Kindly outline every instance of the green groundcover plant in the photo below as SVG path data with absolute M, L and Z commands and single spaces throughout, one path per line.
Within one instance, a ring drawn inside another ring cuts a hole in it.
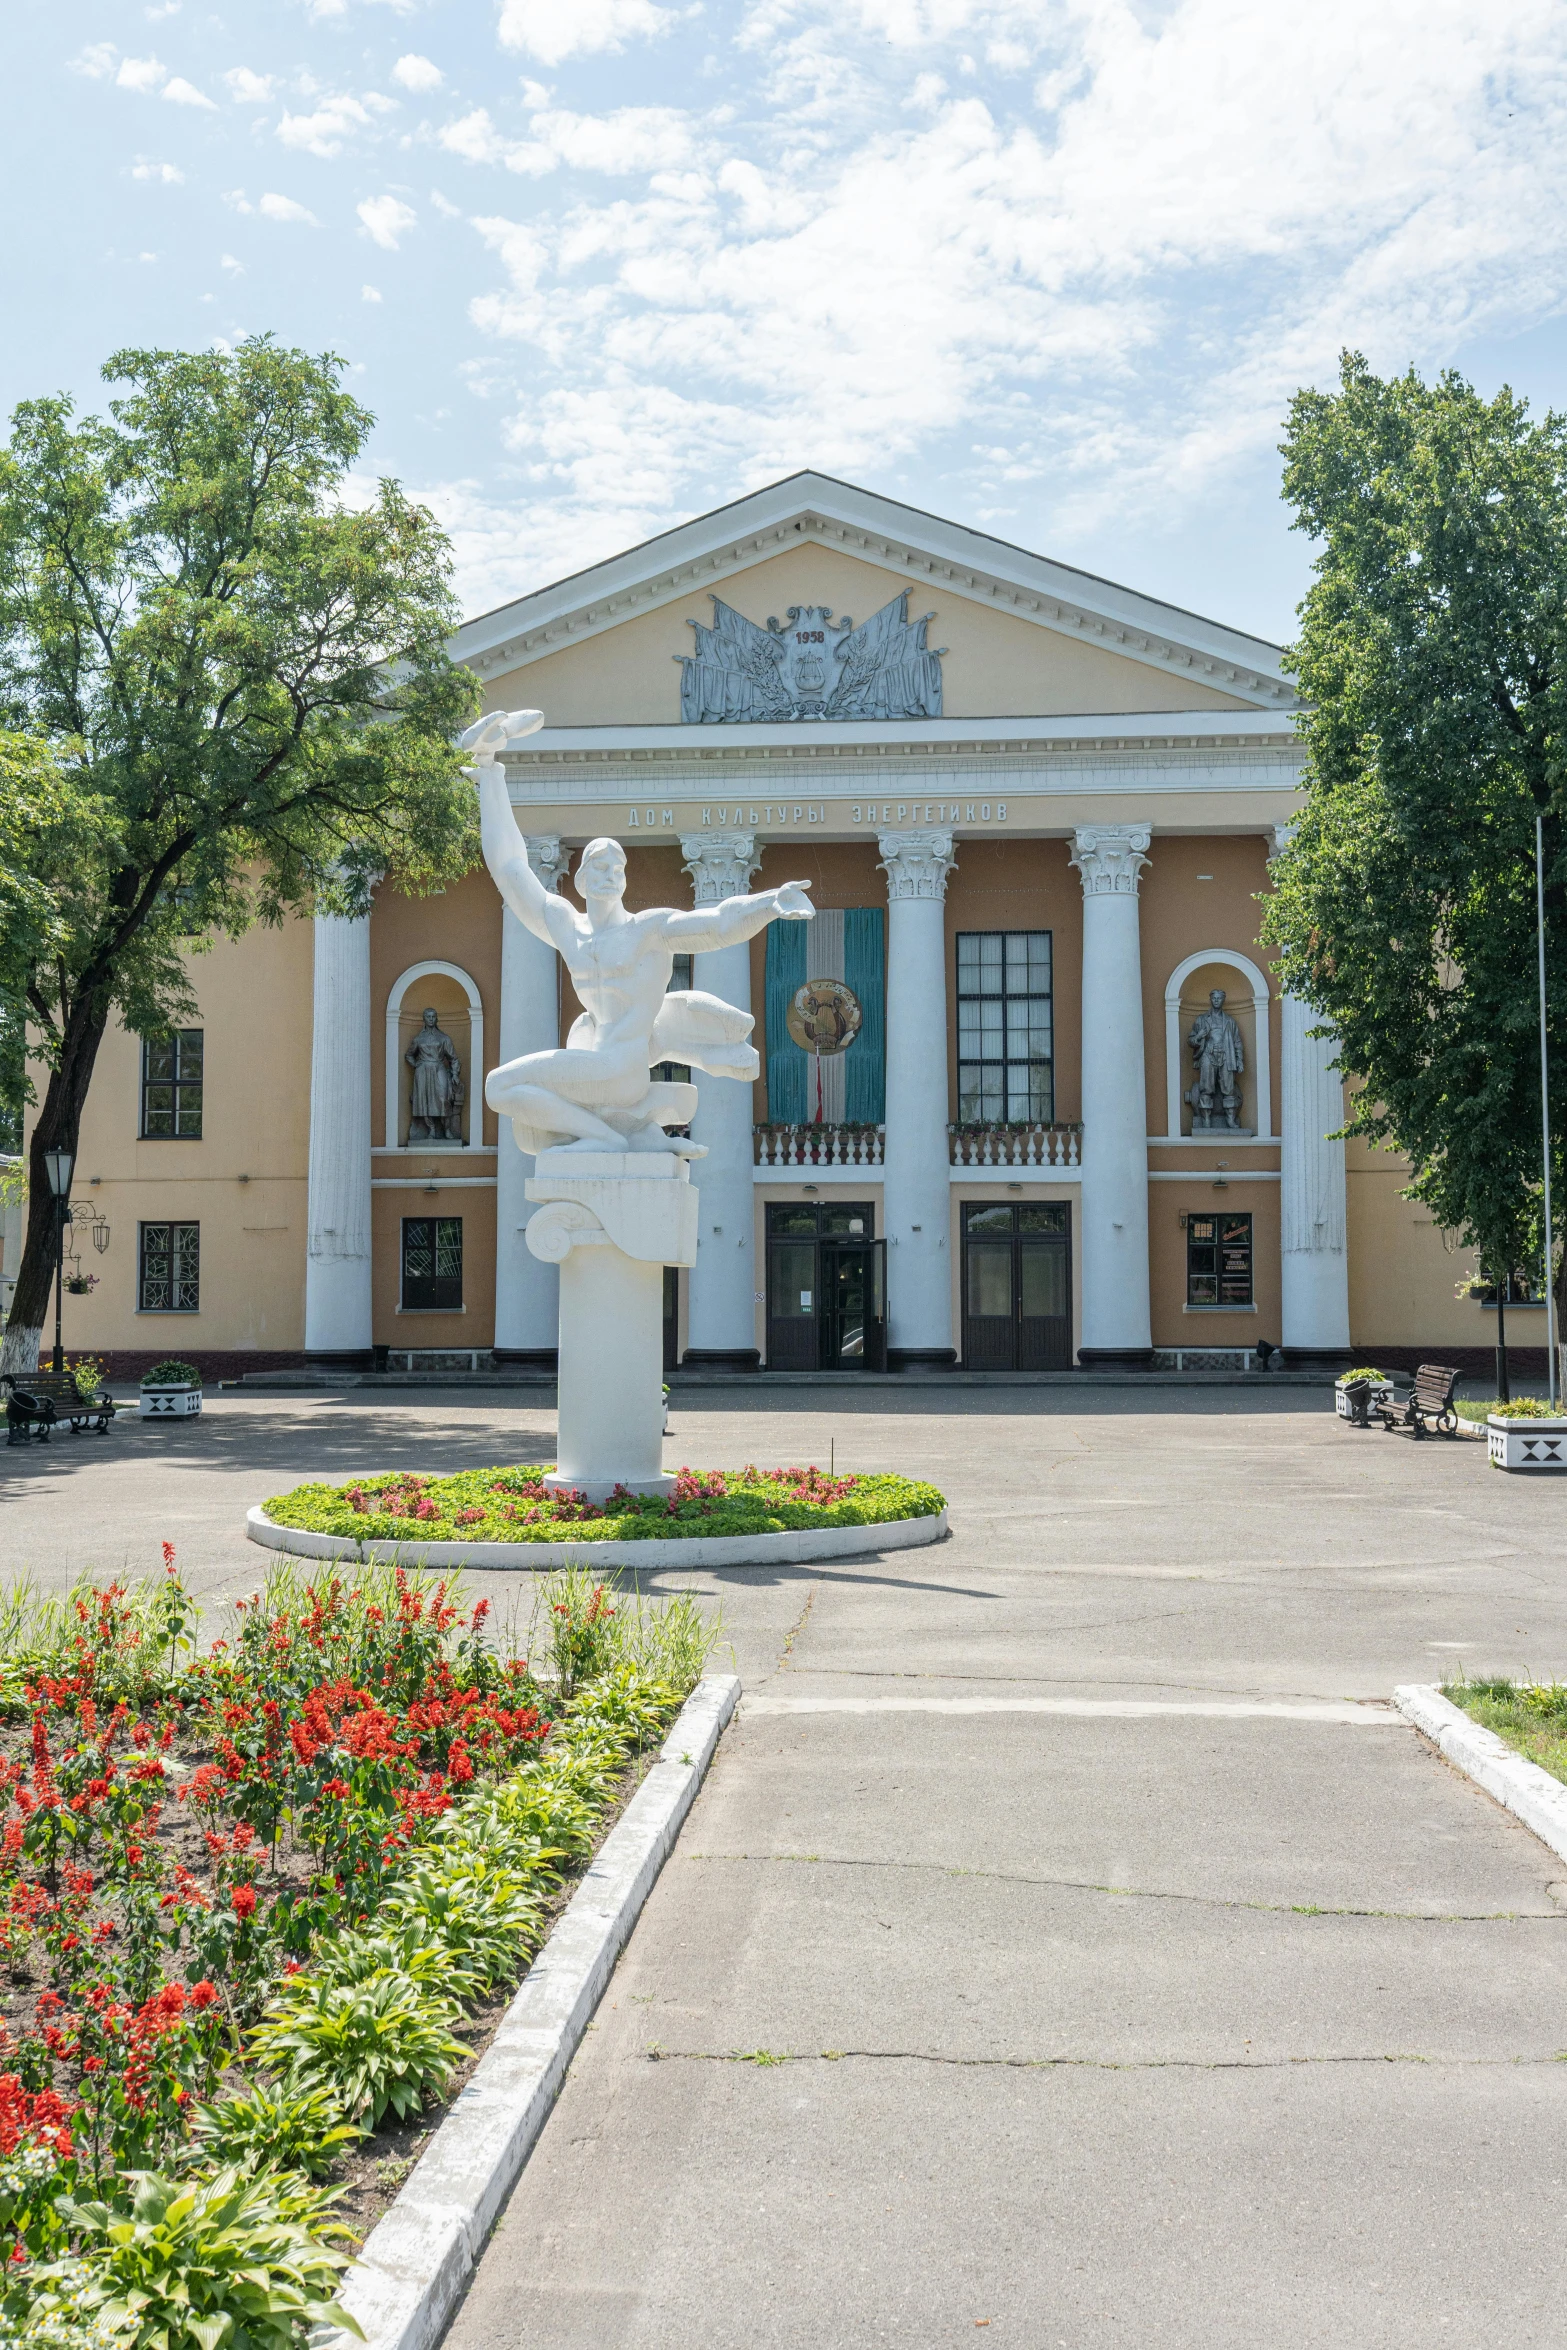
M 207 1641 L 168 1544 L 161 1580 L 0 1596 L 0 1959 L 9 1988 L 0 2022 L 0 2350 L 301 2350 L 309 2328 L 334 2321 L 348 2230 L 332 2215 L 344 2156 L 380 2124 L 446 2093 L 474 2054 L 471 2009 L 517 1982 L 542 1940 L 565 1877 L 587 1859 L 638 1758 L 656 1749 L 717 1638 L 689 1598 L 651 1604 L 581 1572 L 539 1578 L 525 1645 L 464 1600 L 459 1581 L 368 1564 L 341 1570 L 280 1560 L 261 1590 L 234 1605 L 225 1636 Z
M 1350 1386 L 1366 1384 L 1390 1384 L 1388 1374 L 1374 1367 L 1357 1367 L 1342 1374 L 1339 1383 L 1344 1386 Z
M 530 1543 L 607 1540 L 628 1541 L 724 1537 L 890 1523 L 940 1513 L 946 1501 L 935 1485 L 897 1475 L 830 1476 L 813 1467 L 700 1472 L 681 1468 L 671 1495 L 638 1495 L 620 1488 L 600 1506 L 575 1493 L 546 1492 L 544 1466 L 479 1469 L 441 1478 L 390 1472 L 365 1476 L 342 1485 L 308 1484 L 266 1501 L 266 1514 L 279 1525 L 363 1541 L 472 1541 Z
M 167 1386 L 193 1387 L 202 1384 L 202 1376 L 198 1366 L 182 1358 L 167 1358 L 152 1366 L 143 1376 L 140 1383 L 142 1387 Z
M 1567 1416 L 1560 1404 L 1553 1405 L 1546 1398 L 1522 1397 L 1504 1401 L 1493 1401 L 1487 1408 L 1488 1416 L 1506 1419 L 1556 1419 Z

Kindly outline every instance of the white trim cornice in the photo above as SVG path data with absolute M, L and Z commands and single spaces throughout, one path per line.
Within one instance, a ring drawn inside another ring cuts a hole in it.
M 806 540 L 827 545 L 913 581 L 926 581 L 963 600 L 999 609 L 1053 633 L 1079 639 L 1174 677 L 1195 680 L 1265 710 L 1289 710 L 1295 699 L 1276 645 L 852 485 L 806 471 L 465 624 L 453 638 L 452 653 L 483 677 L 505 674 L 679 599 L 703 598 L 733 575 Z

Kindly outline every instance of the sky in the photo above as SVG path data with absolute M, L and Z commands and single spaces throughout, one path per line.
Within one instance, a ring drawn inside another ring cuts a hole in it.
M 1287 642 L 1312 553 L 1280 503 L 1278 441 L 1291 392 L 1332 381 L 1342 347 L 1360 348 L 1381 372 L 1456 366 L 1487 390 L 1509 381 L 1538 407 L 1567 401 L 1567 11 L 1558 0 L 622 0 L 74 0 L 70 9 L 14 5 L 0 33 L 8 106 L 0 408 L 47 391 L 102 405 L 101 362 L 122 345 L 203 347 L 258 332 L 346 359 L 349 386 L 377 417 L 365 474 L 391 474 L 436 510 L 451 536 L 464 609 L 478 613 L 803 466 L 837 475 L 1273 639 Z

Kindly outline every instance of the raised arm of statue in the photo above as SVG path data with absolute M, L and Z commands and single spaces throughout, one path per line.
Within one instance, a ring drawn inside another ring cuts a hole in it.
M 459 739 L 461 746 L 476 753 L 475 777 L 479 789 L 482 845 L 485 862 L 504 901 L 528 929 L 548 944 L 555 945 L 547 910 L 550 897 L 529 865 L 524 840 L 512 812 L 500 753 L 507 745 L 537 730 L 544 722 L 541 711 L 493 712 L 475 723 Z
M 730 898 L 714 906 L 670 913 L 664 924 L 665 937 L 683 952 L 701 953 L 751 938 L 776 919 L 809 920 L 816 912 L 807 894 L 812 884 L 792 881 L 772 889 Z

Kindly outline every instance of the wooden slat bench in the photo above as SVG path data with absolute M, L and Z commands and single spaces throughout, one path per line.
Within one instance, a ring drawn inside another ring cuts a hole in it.
M 1458 1419 L 1453 1403 L 1454 1390 L 1463 1373 L 1456 1367 L 1433 1363 L 1419 1365 L 1410 1392 L 1402 1398 L 1396 1396 L 1374 1407 L 1386 1430 L 1407 1429 L 1417 1439 L 1423 1439 L 1434 1428 L 1449 1438 L 1457 1435 Z
M 73 1434 L 92 1426 L 100 1434 L 107 1430 L 118 1408 L 104 1389 L 87 1398 L 81 1394 L 71 1372 L 40 1371 L 30 1375 L 5 1375 L 7 1444 L 25 1443 L 32 1437 L 48 1442 L 51 1430 L 62 1421 L 68 1422 Z

